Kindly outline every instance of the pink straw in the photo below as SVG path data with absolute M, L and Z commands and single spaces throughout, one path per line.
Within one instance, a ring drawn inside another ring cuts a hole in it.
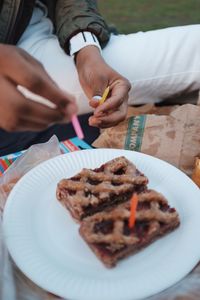
M 84 135 L 78 119 L 76 115 L 73 115 L 72 119 L 71 120 L 73 126 L 77 136 L 79 137 L 77 138 L 83 139 L 84 137 Z

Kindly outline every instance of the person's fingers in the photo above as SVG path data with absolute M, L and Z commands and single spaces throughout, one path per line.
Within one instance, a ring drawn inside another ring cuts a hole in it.
M 5 76 L 17 85 L 20 85 L 25 87 L 32 92 L 45 98 L 56 104 L 59 108 L 65 110 L 65 113 L 69 116 L 73 115 L 76 111 L 76 105 L 73 96 L 65 92 L 58 87 L 49 76 L 45 70 L 41 65 L 41 64 L 27 54 L 20 55 L 20 51 L 18 55 L 17 53 L 12 60 L 11 58 L 10 64 L 12 64 L 12 68 L 8 68 L 5 66 L 3 66 Z M 26 56 L 26 59 L 23 57 Z
M 25 98 L 20 105 L 18 109 L 19 114 L 23 116 L 27 116 L 29 120 L 35 121 L 44 124 L 49 124 L 58 123 L 64 121 L 68 121 L 71 119 L 67 119 L 64 113 L 57 109 L 50 108 L 45 105 L 38 103 L 35 102 Z
M 117 84 L 112 88 L 111 86 L 111 95 L 103 104 L 98 106 L 95 110 L 94 112 L 94 116 L 99 117 L 108 112 L 117 110 L 120 105 L 128 100 L 128 93 L 129 89 L 127 85 L 123 83 L 121 84 Z
M 94 100 L 95 101 L 99 99 L 101 97 L 102 97 L 105 90 L 107 88 L 108 82 L 108 81 L 104 79 L 106 78 L 97 77 L 99 78 L 94 79 L 94 82 L 91 86 L 92 92 L 92 96 L 91 94 L 90 100 Z
M 30 74 L 28 69 L 27 73 L 25 70 L 26 75 L 24 78 L 25 74 L 23 76 L 23 78 L 18 78 L 18 83 L 25 87 L 34 93 L 43 97 L 47 99 L 56 104 L 56 106 L 60 109 L 64 110 L 68 117 L 75 113 L 76 113 L 76 107 L 75 100 L 73 96 L 63 91 L 54 84 L 49 79 L 44 70 L 40 70 L 39 72 L 32 72 L 32 74 Z
M 17 128 L 19 121 L 19 116 L 17 110 L 17 105 L 20 105 L 21 101 L 22 101 L 23 97 L 18 91 L 17 93 L 15 86 L 5 78 L 2 76 L 0 76 L 0 89 L 1 93 L 0 102 L 0 117 L 1 115 L 0 122 L 0 127 L 8 131 L 13 131 Z
M 38 121 L 44 124 L 51 124 L 63 121 L 69 121 L 69 117 L 67 120 L 65 113 L 60 110 L 59 109 L 54 107 L 55 108 L 50 107 L 45 104 L 30 100 L 29 98 L 23 98 L 23 100 L 21 100 L 20 107 L 18 107 L 18 111 L 20 115 L 27 116 L 28 116 L 30 120 L 33 120 Z
M 102 96 L 105 90 L 108 85 L 108 81 L 109 79 L 108 77 L 102 69 L 102 73 L 100 69 L 101 67 L 93 66 L 89 65 L 91 64 L 85 64 L 82 68 L 78 73 L 79 76 L 79 80 L 84 91 L 87 97 L 88 97 L 89 103 L 92 107 L 96 107 L 97 103 L 98 105 L 98 101 Z
M 99 102 L 103 95 L 105 91 L 108 86 L 108 76 L 100 75 L 102 76 L 98 76 L 97 79 L 94 75 L 93 84 L 91 85 L 92 89 L 92 97 L 90 98 L 89 105 L 94 108 L 97 108 L 99 106 Z M 110 93 L 109 94 L 110 96 Z
M 95 109 L 94 114 L 96 116 L 102 116 L 100 115 L 105 114 L 110 111 L 114 111 L 118 109 L 118 108 L 125 100 L 125 96 L 124 94 L 120 94 L 116 96 L 112 96 L 106 100 L 103 104 L 100 105 Z
M 32 121 L 25 119 L 20 119 L 20 120 L 16 128 L 16 131 L 24 132 L 25 131 L 42 131 L 47 129 L 48 127 L 47 125 L 42 123 L 38 123 L 34 121 Z
M 89 123 L 92 127 L 93 126 L 101 128 L 107 128 L 116 125 L 125 120 L 127 113 L 127 105 L 125 102 L 121 105 L 120 109 L 111 113 L 106 116 L 100 117 L 93 116 L 89 118 Z
M 50 75 L 46 72 L 44 67 L 41 62 L 36 59 L 33 57 L 28 53 L 22 49 L 20 48 L 18 48 L 18 50 L 21 54 L 26 60 L 28 62 L 35 66 L 37 68 L 41 70 L 44 70 L 46 74 L 46 75 L 48 78 L 52 83 L 53 84 L 57 87 L 59 86 L 57 84 Z
M 93 98 L 89 101 L 89 105 L 94 108 L 97 108 L 99 105 L 99 101 L 101 100 L 102 96 L 101 96 L 95 95 L 97 96 L 93 96 Z
M 63 121 L 65 117 L 64 113 L 63 113 L 57 109 L 52 109 L 44 105 L 37 103 L 25 98 L 16 88 L 11 82 L 2 77 L 0 79 L 0 88 L 2 95 L 0 99 L 0 113 L 1 117 L 0 124 L 3 128 L 9 131 L 16 131 L 20 126 L 20 130 L 24 126 L 22 123 L 22 119 L 26 119 L 32 122 L 38 123 L 42 125 L 41 130 L 51 124 Z

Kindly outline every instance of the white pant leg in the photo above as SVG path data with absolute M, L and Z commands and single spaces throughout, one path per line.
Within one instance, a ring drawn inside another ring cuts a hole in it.
M 152 102 L 158 102 L 166 98 L 184 91 L 190 92 L 200 88 L 200 25 L 193 25 L 150 31 L 145 33 L 141 32 L 135 34 L 112 36 L 107 46 L 103 51 L 103 55 L 107 63 L 120 73 L 129 79 L 132 85 L 132 89 L 130 95 L 129 103 L 134 104 L 138 104 Z M 31 22 L 18 44 L 18 46 L 26 50 L 43 64 L 47 71 L 58 84 L 62 88 L 74 94 L 78 104 L 80 113 L 85 113 L 91 111 L 87 100 L 78 80 L 78 75 L 72 58 L 66 55 L 60 47 L 56 36 L 52 34 L 53 30 L 52 23 L 45 16 L 41 17 L 41 10 L 37 8 L 34 12 Z
M 157 102 L 182 92 L 190 92 L 200 89 L 200 25 L 185 26 L 169 28 L 158 30 L 127 35 L 113 36 L 110 42 L 103 52 L 105 60 L 120 73 L 130 80 L 132 87 L 129 102 L 132 104 L 137 104 L 153 102 Z

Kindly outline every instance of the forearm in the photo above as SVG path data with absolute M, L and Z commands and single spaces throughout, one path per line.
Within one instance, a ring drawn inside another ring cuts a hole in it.
M 56 6 L 56 28 L 57 34 L 59 38 L 61 46 L 64 48 L 67 53 L 69 53 L 69 42 L 70 38 L 75 35 L 79 32 L 84 31 L 89 31 L 95 34 L 99 41 L 102 47 L 104 47 L 108 41 L 110 35 L 108 27 L 106 23 L 98 11 L 97 5 L 97 1 L 87 0 L 58 0 Z

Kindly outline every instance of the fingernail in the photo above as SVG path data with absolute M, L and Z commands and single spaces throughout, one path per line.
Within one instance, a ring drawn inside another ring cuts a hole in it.
M 93 96 L 92 100 L 98 101 L 101 100 L 102 97 L 97 95 L 95 96 Z
M 100 124 L 90 121 L 89 120 L 89 125 L 95 127 L 99 127 L 100 125 Z
M 93 123 L 94 124 L 99 125 L 103 122 L 101 120 L 93 117 L 93 119 L 92 117 L 89 121 Z

